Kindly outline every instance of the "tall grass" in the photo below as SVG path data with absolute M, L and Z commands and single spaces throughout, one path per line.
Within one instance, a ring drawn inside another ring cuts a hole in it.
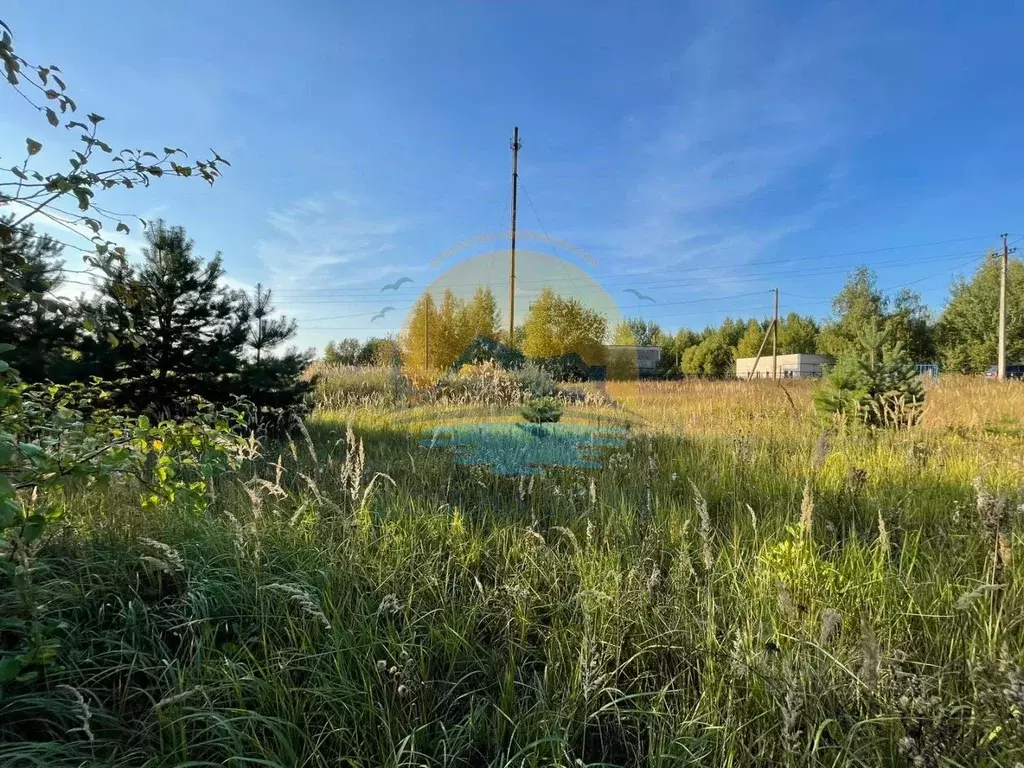
M 392 407 L 401 402 L 405 391 L 404 383 L 392 366 L 355 366 L 317 362 L 309 367 L 304 374 L 306 378 L 315 380 L 314 403 L 318 409 L 340 409 L 358 406 L 368 406 L 382 408 Z
M 129 488 L 67 494 L 66 526 L 36 562 L 30 597 L 62 625 L 45 677 L 12 686 L 0 705 L 0 765 L 522 766 L 1013 765 L 1024 760 L 1024 594 L 1013 576 L 1021 545 L 1019 512 L 1024 386 L 948 378 L 931 389 L 923 425 L 876 436 L 838 427 L 824 430 L 812 413 L 805 383 L 735 382 L 654 383 L 608 390 L 633 425 L 628 445 L 609 454 L 602 470 L 556 469 L 532 478 L 501 477 L 420 445 L 421 419 L 367 398 L 349 398 L 343 387 L 324 399 L 296 443 L 267 449 L 261 466 L 219 482 L 217 506 L 202 517 L 140 509 Z M 5 612 L 14 616 L 22 592 L 4 590 Z

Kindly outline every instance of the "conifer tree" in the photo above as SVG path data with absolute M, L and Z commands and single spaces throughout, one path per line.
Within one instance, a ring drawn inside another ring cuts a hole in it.
M 5 285 L 17 285 L 19 290 L 13 291 L 0 302 L 0 339 L 14 347 L 4 356 L 7 363 L 18 372 L 22 379 L 29 382 L 49 380 L 61 383 L 70 381 L 73 375 L 72 351 L 77 335 L 78 319 L 73 306 L 56 300 L 56 292 L 64 282 L 61 257 L 63 247 L 49 236 L 37 234 L 31 224 L 12 229 L 10 242 L 0 242 L 0 267 Z M 0 222 L 10 226 L 14 216 L 0 217 Z
M 301 378 L 302 371 L 313 361 L 313 351 L 301 352 L 291 347 L 279 354 L 273 354 L 277 348 L 294 338 L 297 331 L 297 322 L 282 315 L 274 317 L 276 309 L 272 301 L 272 292 L 259 283 L 253 293 L 242 297 L 239 312 L 246 327 L 245 348 L 247 355 L 240 367 L 238 393 L 248 399 L 257 408 L 256 419 L 265 421 L 268 416 L 278 417 L 301 407 L 305 396 L 312 386 L 313 382 Z
M 224 402 L 238 390 L 238 379 L 249 328 L 242 298 L 222 284 L 223 271 L 220 254 L 207 262 L 194 252 L 194 244 L 182 227 L 168 227 L 161 221 L 152 224 L 145 234 L 149 246 L 143 249 L 144 262 L 138 266 L 121 262 L 99 286 L 100 295 L 88 308 L 97 319 L 97 332 L 82 348 L 87 372 L 118 383 L 122 399 L 138 408 L 167 413 L 177 413 L 189 395 L 198 395 L 215 402 Z
M 902 427 L 914 424 L 920 419 L 925 394 L 914 364 L 899 342 L 889 342 L 887 331 L 876 322 L 865 327 L 856 337 L 857 346 L 844 353 L 814 397 L 816 408 L 825 415 L 839 414 L 856 419 L 870 427 Z

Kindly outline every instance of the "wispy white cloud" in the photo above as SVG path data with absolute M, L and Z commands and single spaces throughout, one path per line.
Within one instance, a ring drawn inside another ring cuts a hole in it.
M 381 287 L 398 276 L 411 275 L 419 286 L 427 283 L 424 273 L 432 270 L 426 259 L 421 263 L 410 262 L 403 238 L 408 237 L 414 223 L 409 217 L 380 214 L 367 203 L 347 193 L 336 192 L 301 199 L 267 214 L 267 222 L 271 235 L 257 242 L 256 251 L 266 270 L 266 282 L 275 289 L 275 302 L 280 310 L 299 321 L 299 345 L 322 346 L 327 339 L 349 335 L 364 337 L 370 334 L 370 319 L 386 303 L 392 303 L 404 312 L 411 299 L 379 293 Z M 397 320 L 381 324 L 380 333 L 386 333 Z M 326 326 L 321 318 L 334 318 Z
M 330 195 L 307 197 L 268 214 L 267 223 L 274 235 L 257 243 L 257 254 L 270 273 L 272 284 L 284 288 L 305 288 L 352 285 L 354 276 L 366 280 L 387 275 L 405 269 L 400 264 L 390 268 L 378 261 L 395 252 L 397 238 L 409 225 L 403 218 L 372 216 L 358 200 L 342 192 Z M 377 260 L 368 270 L 365 265 L 372 260 Z
M 626 226 L 608 233 L 608 242 L 624 256 L 658 267 L 698 261 L 713 253 L 722 265 L 745 263 L 792 233 L 811 227 L 822 211 L 832 205 L 841 191 L 843 162 L 842 142 L 852 129 L 841 100 L 831 83 L 848 50 L 833 32 L 835 19 L 826 12 L 815 12 L 796 25 L 765 28 L 765 16 L 736 4 L 703 29 L 676 63 L 660 75 L 670 84 L 668 103 L 645 122 L 630 116 L 624 129 L 642 146 L 635 159 L 638 174 L 628 196 Z

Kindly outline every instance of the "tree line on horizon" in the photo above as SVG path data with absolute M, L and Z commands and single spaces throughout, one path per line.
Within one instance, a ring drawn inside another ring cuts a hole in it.
M 183 228 L 155 222 L 146 233 L 147 245 L 137 266 L 125 262 L 96 281 L 96 294 L 68 303 L 45 299 L 65 283 L 61 244 L 24 226 L 2 246 L 4 257 L 21 259 L 24 291 L 0 305 L 0 335 L 15 346 L 8 359 L 26 381 L 73 382 L 95 378 L 118 382 L 116 393 L 121 404 L 137 409 L 171 413 L 193 394 L 221 404 L 241 395 L 263 409 L 289 408 L 299 403 L 311 384 L 300 376 L 315 354 L 283 347 L 297 335 L 296 321 L 275 314 L 271 292 L 259 285 L 251 295 L 227 287 L 219 253 L 204 261 Z M 778 353 L 826 354 L 838 359 L 854 347 L 861 329 L 876 324 L 917 363 L 938 363 L 946 370 L 977 374 L 996 359 L 999 258 L 990 254 L 972 275 L 954 280 L 945 309 L 935 318 L 915 292 L 905 288 L 890 298 L 878 288 L 874 272 L 863 266 L 852 271 L 832 302 L 832 315 L 823 322 L 792 311 L 779 319 Z M 737 358 L 756 356 L 771 319 L 727 317 L 721 324 L 698 330 L 682 328 L 672 332 L 644 318 L 629 318 L 610 329 L 607 317 L 578 300 L 544 288 L 531 304 L 512 344 L 528 358 L 547 359 L 577 354 L 588 367 L 609 364 L 607 344 L 661 346 L 660 375 L 726 376 Z M 399 363 L 416 368 L 428 367 L 439 371 L 451 367 L 477 338 L 510 344 L 492 290 L 480 286 L 471 297 L 459 298 L 450 289 L 437 299 L 427 291 L 414 304 L 404 331 L 395 339 L 344 339 L 326 344 L 323 360 L 359 366 Z M 1013 259 L 1009 266 L 1007 352 L 1009 362 L 1024 360 L 1024 263 Z
M 972 275 L 954 279 L 945 308 L 935 317 L 916 292 L 906 288 L 889 297 L 878 286 L 875 273 L 867 267 L 854 268 L 832 302 L 832 313 L 824 322 L 792 311 L 779 318 L 778 354 L 823 354 L 839 359 L 856 348 L 862 329 L 877 326 L 892 344 L 898 343 L 914 363 L 938 363 L 944 370 L 977 374 L 994 364 L 997 352 L 999 257 L 990 253 Z M 645 318 L 627 318 L 609 331 L 607 317 L 571 297 L 562 297 L 545 287 L 531 304 L 523 324 L 516 327 L 514 345 L 530 358 L 547 358 L 576 353 L 590 366 L 607 363 L 607 342 L 618 345 L 656 345 L 662 348 L 658 371 L 660 375 L 728 376 L 737 358 L 754 357 L 771 325 L 771 318 L 725 318 L 721 324 L 697 330 L 684 327 L 672 332 Z M 416 368 L 425 367 L 425 347 L 429 344 L 431 369 L 449 368 L 475 338 L 482 337 L 509 344 L 491 289 L 482 286 L 468 299 L 457 298 L 449 288 L 438 301 L 428 291 L 417 300 L 399 340 L 348 338 L 326 344 L 324 362 L 354 365 L 383 364 L 396 360 Z M 1024 362 L 1024 262 L 1011 260 L 1008 275 L 1007 302 L 1007 360 Z M 772 354 L 770 339 L 764 353 Z

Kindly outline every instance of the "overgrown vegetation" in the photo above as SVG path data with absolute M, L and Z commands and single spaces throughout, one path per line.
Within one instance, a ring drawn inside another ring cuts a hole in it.
M 165 504 L 143 510 L 124 488 L 67 488 L 55 498 L 63 523 L 32 557 L 30 601 L 10 586 L 2 592 L 8 617 L 21 605 L 39 606 L 59 624 L 31 668 L 40 676 L 4 684 L 1 761 L 4 765 L 146 765 L 215 764 L 242 759 L 272 765 L 624 765 L 1012 765 L 1024 756 L 1020 696 L 1024 650 L 1017 621 L 1024 597 L 1014 576 L 1019 545 L 1020 436 L 986 428 L 1024 414 L 1021 388 L 947 377 L 931 390 L 922 422 L 909 430 L 819 436 L 807 385 L 788 384 L 793 405 L 773 382 L 610 384 L 625 410 L 636 415 L 628 445 L 608 454 L 602 470 L 554 469 L 529 481 L 456 464 L 447 450 L 425 448 L 405 409 L 366 408 L 320 411 L 308 423 L 308 436 L 213 482 L 217 497 L 199 515 Z M 577 407 L 565 416 L 601 412 Z

